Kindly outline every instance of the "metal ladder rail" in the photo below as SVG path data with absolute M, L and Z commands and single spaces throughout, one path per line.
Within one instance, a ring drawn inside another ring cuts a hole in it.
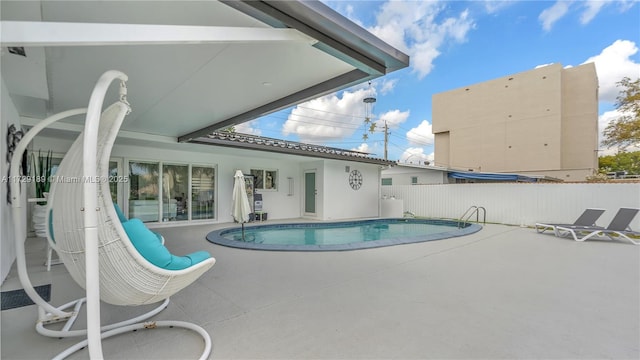
M 474 205 L 467 209 L 463 214 L 458 221 L 458 228 L 461 228 L 475 213 L 476 217 L 476 221 L 478 224 L 479 220 L 479 214 L 481 209 L 483 216 L 483 224 L 486 224 L 486 210 L 484 207 L 480 206 L 476 206 Z

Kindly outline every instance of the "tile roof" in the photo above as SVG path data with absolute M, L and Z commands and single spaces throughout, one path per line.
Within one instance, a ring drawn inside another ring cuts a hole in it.
M 231 147 L 251 150 L 271 152 L 310 157 L 341 160 L 384 165 L 395 165 L 394 161 L 387 160 L 373 157 L 367 153 L 356 151 L 310 144 L 239 133 L 223 132 L 214 132 L 209 135 L 197 138 L 190 141 L 192 143 Z

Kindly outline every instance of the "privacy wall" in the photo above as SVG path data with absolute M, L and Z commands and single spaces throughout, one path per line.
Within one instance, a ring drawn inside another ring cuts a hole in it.
M 537 222 L 572 223 L 587 208 L 601 208 L 607 210 L 597 223 L 601 226 L 607 226 L 617 210 L 622 207 L 640 208 L 640 183 L 570 183 L 564 184 L 487 183 L 483 184 L 402 185 L 394 186 L 382 186 L 382 195 L 403 200 L 404 210 L 421 217 L 446 218 L 458 219 L 470 206 L 481 206 L 486 208 L 486 222 L 516 225 L 532 226 Z M 633 220 L 631 227 L 635 230 L 640 229 L 640 215 Z

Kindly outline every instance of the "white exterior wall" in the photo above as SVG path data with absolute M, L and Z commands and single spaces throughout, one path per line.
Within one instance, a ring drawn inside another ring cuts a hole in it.
M 219 147 L 203 145 L 185 144 L 189 150 L 180 150 L 161 148 L 162 144 L 152 147 L 128 145 L 115 143 L 112 153 L 112 160 L 120 160 L 125 168 L 124 175 L 129 161 L 157 161 L 167 163 L 190 163 L 200 165 L 216 166 L 216 191 L 215 196 L 216 218 L 210 222 L 232 222 L 231 209 L 234 170 L 240 169 L 247 175 L 252 168 L 278 170 L 277 191 L 261 190 L 256 191 L 263 195 L 263 211 L 267 212 L 269 220 L 304 217 L 304 170 L 316 170 L 316 186 L 318 193 L 316 200 L 316 215 L 309 218 L 321 220 L 332 220 L 377 217 L 379 213 L 379 165 L 364 164 L 335 160 L 318 160 L 302 161 L 304 157 L 279 156 L 270 154 L 266 157 L 255 151 L 238 149 L 233 150 L 233 155 L 222 154 Z M 41 136 L 33 141 L 33 149 L 50 149 L 60 157 L 64 154 L 73 141 Z M 364 180 L 362 188 L 357 191 L 352 190 L 348 183 L 349 174 L 344 172 L 345 166 L 362 171 Z M 184 225 L 184 221 L 183 222 L 149 223 L 149 227 Z M 289 195 L 289 178 L 293 179 L 294 188 L 293 195 Z M 123 208 L 128 215 L 127 202 L 123 201 Z M 126 183 L 121 193 L 128 193 Z
M 449 181 L 447 177 L 447 171 L 443 170 L 424 168 L 416 168 L 404 166 L 392 166 L 394 167 L 385 168 L 382 172 L 382 178 L 392 178 L 392 185 L 413 185 L 411 182 L 412 177 L 417 177 L 417 184 L 439 184 L 448 183 Z
M 640 208 L 640 183 L 569 183 L 565 184 L 485 183 L 476 184 L 459 184 L 412 186 L 382 186 L 382 194 L 403 200 L 404 210 L 421 217 L 445 218 L 458 219 L 470 206 L 481 206 L 486 208 L 486 222 L 506 224 L 532 226 L 537 222 L 572 223 L 587 207 L 607 209 L 597 223 L 601 226 L 607 226 L 619 208 L 623 207 Z M 640 230 L 640 214 L 632 222 L 631 229 Z
M 344 162 L 328 160 L 324 162 L 325 173 L 324 176 L 324 201 L 325 207 L 322 219 L 327 220 L 379 217 L 380 181 L 380 169 L 379 165 L 366 164 L 347 164 Z M 363 180 L 361 187 L 357 190 L 352 189 L 349 183 L 349 179 L 350 173 L 345 171 L 345 166 L 350 166 L 350 171 L 357 170 L 361 172 Z
M 6 202 L 8 181 L 2 181 L 0 184 L 0 274 L 1 283 L 6 278 L 16 257 L 15 246 L 15 234 L 13 224 L 13 219 L 11 205 Z M 0 176 L 7 176 L 9 169 L 9 163 L 6 162 L 7 152 L 7 138 L 8 128 L 11 124 L 15 124 L 16 128 L 20 130 L 20 123 L 18 114 L 14 104 L 5 85 L 4 81 L 0 76 L 0 119 L 1 135 L 3 140 L 0 144 Z M 23 219 L 26 219 L 26 195 L 21 198 L 22 204 Z

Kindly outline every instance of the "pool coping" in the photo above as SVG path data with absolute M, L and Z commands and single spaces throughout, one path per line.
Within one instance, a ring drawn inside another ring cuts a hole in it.
M 302 252 L 325 251 L 344 251 L 375 248 L 440 240 L 468 235 L 477 232 L 482 229 L 481 225 L 473 223 L 466 223 L 464 228 L 457 228 L 458 222 L 453 220 L 435 219 L 393 218 L 386 218 L 382 219 L 355 220 L 345 221 L 317 222 L 286 223 L 280 224 L 265 224 L 245 226 L 254 230 L 256 227 L 268 229 L 280 228 L 301 227 L 305 226 L 316 227 L 329 224 L 345 225 L 352 224 L 358 224 L 370 222 L 378 222 L 382 220 L 391 220 L 412 221 L 431 224 L 442 225 L 451 225 L 456 226 L 453 230 L 439 233 L 416 237 L 403 237 L 345 244 L 311 245 L 267 244 L 253 243 L 227 239 L 222 236 L 225 232 L 235 231 L 241 228 L 240 226 L 229 227 L 221 229 L 215 230 L 207 234 L 206 240 L 212 243 L 228 247 L 254 250 L 277 251 L 298 251 Z

